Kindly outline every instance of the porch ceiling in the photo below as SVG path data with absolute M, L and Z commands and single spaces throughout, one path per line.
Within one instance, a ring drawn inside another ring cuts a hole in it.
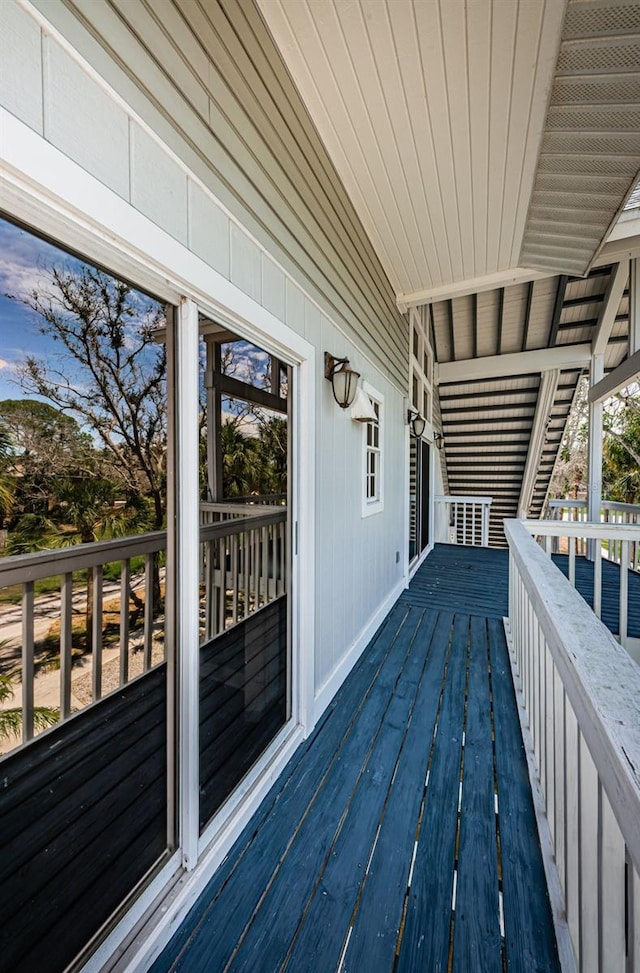
M 469 291 L 547 273 L 584 274 L 633 183 L 640 164 L 640 5 L 623 0 L 576 0 L 567 4 L 542 0 L 513 3 L 449 0 L 256 0 L 403 306 L 427 302 L 465 287 Z

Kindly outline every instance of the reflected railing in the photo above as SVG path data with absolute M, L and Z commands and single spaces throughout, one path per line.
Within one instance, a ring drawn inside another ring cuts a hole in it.
M 0 558 L 0 754 L 25 743 L 52 725 L 57 725 L 161 663 L 165 659 L 166 531 Z M 252 497 L 239 502 L 201 505 L 199 614 L 201 642 L 208 641 L 285 593 L 287 570 L 287 510 L 280 495 Z

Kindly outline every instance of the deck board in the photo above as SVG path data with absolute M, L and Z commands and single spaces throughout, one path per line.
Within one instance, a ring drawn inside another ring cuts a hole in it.
M 305 972 L 417 970 L 491 970 L 559 969 L 501 618 L 504 591 L 483 579 L 498 563 L 490 551 L 483 573 L 482 560 L 474 551 L 473 585 L 460 587 L 457 606 L 452 585 L 436 584 L 450 553 L 453 564 L 446 573 L 455 574 L 462 554 L 456 548 L 430 556 L 368 647 L 310 739 L 300 747 L 175 936 L 153 967 L 154 973 L 256 970 Z M 500 936 L 499 892 L 504 889 L 505 937 Z M 494 769 L 497 773 L 499 812 L 496 828 Z M 463 609 L 472 586 L 474 613 Z M 491 734 L 492 722 L 496 733 L 495 754 Z
M 493 717 L 490 698 L 488 643 L 485 618 L 473 617 L 470 623 L 470 640 L 471 652 L 468 703 L 465 738 L 464 774 L 462 792 L 457 885 L 457 901 L 453 945 L 453 969 L 462 973 L 469 970 L 502 971 L 502 964 L 499 899 L 498 856 L 495 809 L 494 756 L 492 742 Z

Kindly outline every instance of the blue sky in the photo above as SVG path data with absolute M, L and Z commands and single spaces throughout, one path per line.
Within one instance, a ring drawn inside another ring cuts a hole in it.
M 63 250 L 0 217 L 0 401 L 8 398 L 35 397 L 23 391 L 18 381 L 16 366 L 28 356 L 58 358 L 61 350 L 59 344 L 39 333 L 37 316 L 20 301 L 20 297 L 47 285 L 47 271 L 52 265 L 79 268 L 83 263 Z M 235 366 L 232 370 L 235 377 L 264 387 L 263 375 L 269 358 L 264 351 L 247 342 L 241 341 L 235 344 Z M 153 303 L 146 295 L 138 294 L 141 315 Z M 235 410 L 230 402 L 227 407 L 233 415 Z
M 0 218 L 0 399 L 24 397 L 24 393 L 16 382 L 15 365 L 29 354 L 43 355 L 52 348 L 53 343 L 38 332 L 35 315 L 18 300 L 5 296 L 9 293 L 18 299 L 43 283 L 46 269 L 53 264 L 80 264 L 77 260 L 63 251 L 28 232 Z

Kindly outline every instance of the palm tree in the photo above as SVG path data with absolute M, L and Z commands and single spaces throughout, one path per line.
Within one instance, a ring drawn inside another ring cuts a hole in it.
M 8 474 L 4 469 L 0 468 L 0 527 L 11 506 L 15 490 L 15 483 L 13 477 Z M 0 425 L 0 464 L 9 455 L 11 447 L 11 439 L 7 431 Z
M 18 707 L 2 708 L 3 704 L 14 695 L 11 674 L 0 674 L 0 740 L 5 740 L 14 735 L 19 735 L 22 724 L 22 709 Z M 38 732 L 57 723 L 60 717 L 59 708 L 45 707 L 34 707 L 33 718 L 34 731 Z
M 19 554 L 39 550 L 72 546 L 131 534 L 149 528 L 150 513 L 142 499 L 123 505 L 117 502 L 114 484 L 104 478 L 83 476 L 59 478 L 52 485 L 52 509 L 48 515 L 26 514 L 21 517 L 10 537 L 8 547 L 11 554 Z M 86 633 L 84 649 L 88 654 L 92 650 L 93 608 L 93 574 L 90 570 L 87 577 L 85 616 Z M 159 605 L 159 579 L 156 586 L 154 571 L 154 604 Z

